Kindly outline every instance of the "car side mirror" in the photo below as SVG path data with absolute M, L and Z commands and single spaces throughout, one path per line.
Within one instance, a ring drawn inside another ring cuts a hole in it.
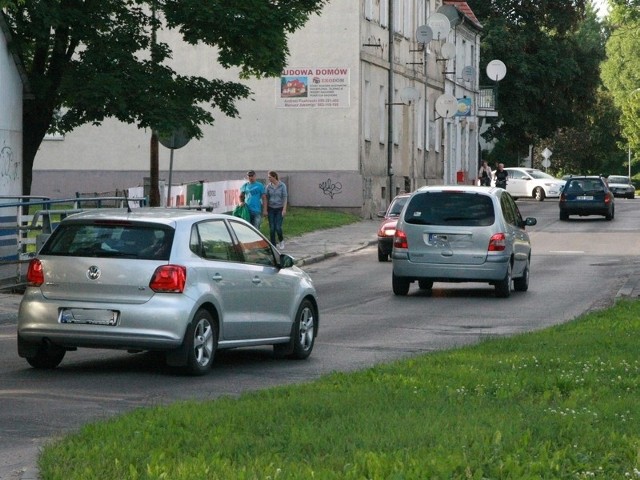
M 290 268 L 294 266 L 295 264 L 295 259 L 289 255 L 287 254 L 281 254 L 280 257 L 280 267 L 283 268 Z
M 527 217 L 524 222 L 525 226 L 533 226 L 537 224 L 537 219 L 533 217 Z

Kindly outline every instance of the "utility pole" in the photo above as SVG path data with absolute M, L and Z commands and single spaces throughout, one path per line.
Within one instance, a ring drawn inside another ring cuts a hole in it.
M 149 206 L 160 206 L 159 179 L 159 141 L 156 133 L 152 132 L 150 143 L 150 179 L 149 202 Z M 151 51 L 151 58 L 154 69 L 157 61 L 156 43 L 157 39 L 156 2 L 152 1 L 152 16 Z

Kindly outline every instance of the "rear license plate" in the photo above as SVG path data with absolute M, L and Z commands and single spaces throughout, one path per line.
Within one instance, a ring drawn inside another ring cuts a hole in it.
M 60 311 L 59 322 L 63 324 L 86 324 L 112 326 L 117 325 L 118 316 L 118 312 L 110 310 L 88 309 L 63 309 Z
M 589 196 L 583 195 L 581 196 L 576 196 L 577 200 L 593 200 L 594 197 L 593 196 Z

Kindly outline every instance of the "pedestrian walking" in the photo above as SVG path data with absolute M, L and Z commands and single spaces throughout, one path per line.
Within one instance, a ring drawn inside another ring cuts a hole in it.
M 270 237 L 270 242 L 276 246 L 276 237 L 278 240 L 277 248 L 284 249 L 284 239 L 282 227 L 284 218 L 286 214 L 288 195 L 286 185 L 280 180 L 277 172 L 273 171 L 268 171 L 268 183 L 266 189 L 266 208 L 265 212 L 268 217 Z
M 491 186 L 492 173 L 491 169 L 488 165 L 488 161 L 483 161 L 480 169 L 478 175 L 480 182 L 480 186 Z
M 249 170 L 247 173 L 247 182 L 242 185 L 239 191 L 245 194 L 245 201 L 249 209 L 250 217 L 250 223 L 259 230 L 262 220 L 263 209 L 266 209 L 266 198 L 264 185 L 256 180 L 256 175 L 254 170 Z
M 497 169 L 495 173 L 495 186 L 501 188 L 506 189 L 507 181 L 509 176 L 508 172 L 504 168 L 504 164 L 499 162 Z

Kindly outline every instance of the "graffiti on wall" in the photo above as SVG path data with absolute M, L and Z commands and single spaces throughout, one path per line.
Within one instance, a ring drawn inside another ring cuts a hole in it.
M 20 181 L 20 162 L 10 146 L 3 143 L 0 149 L 0 186 L 4 192 L 9 187 L 15 187 L 16 183 Z
M 319 184 L 319 188 L 323 191 L 324 195 L 328 195 L 332 200 L 334 197 L 334 195 L 342 193 L 342 185 L 339 181 L 334 183 L 329 177 L 327 180 Z

